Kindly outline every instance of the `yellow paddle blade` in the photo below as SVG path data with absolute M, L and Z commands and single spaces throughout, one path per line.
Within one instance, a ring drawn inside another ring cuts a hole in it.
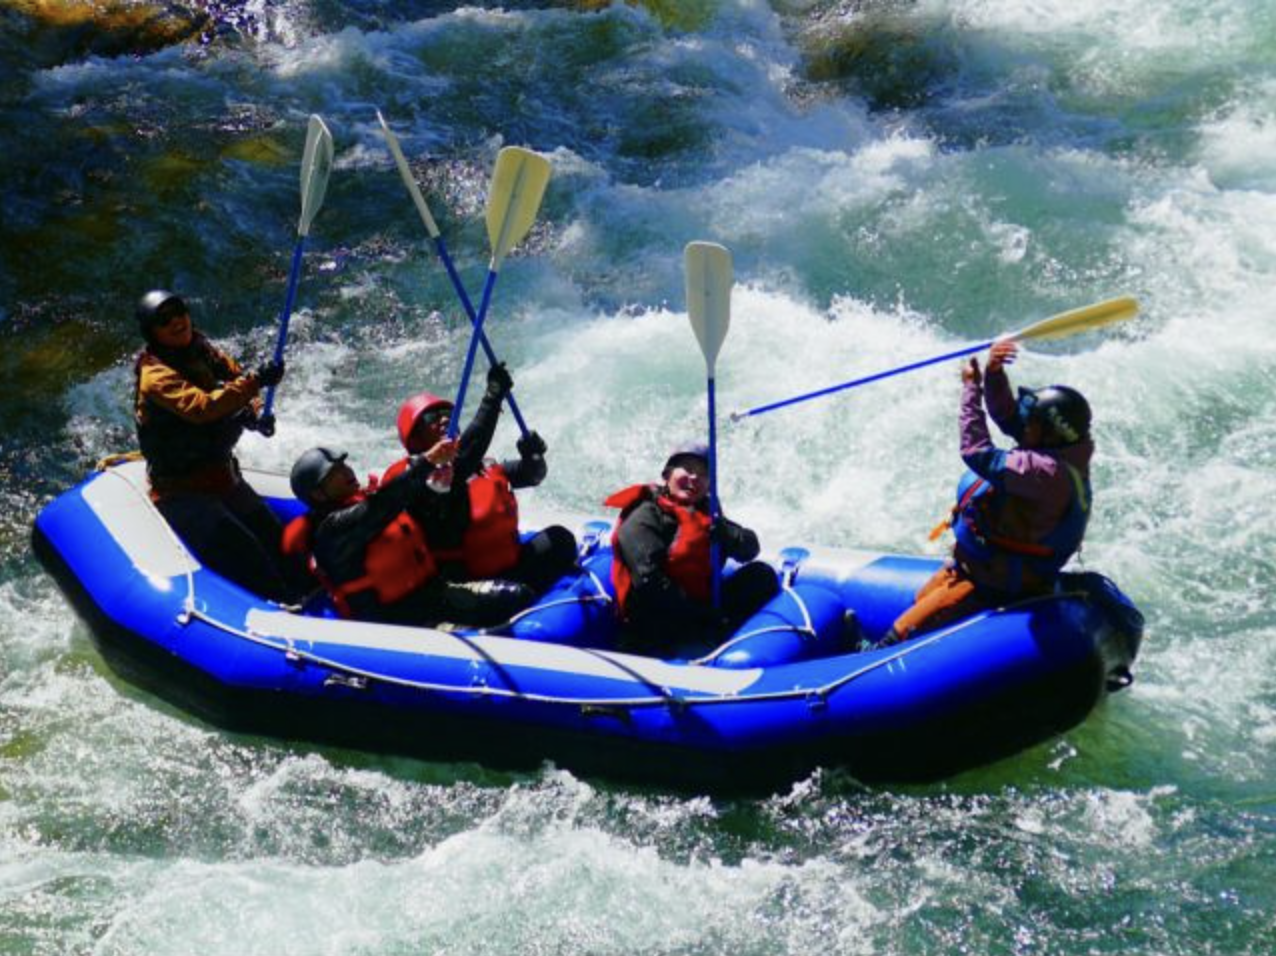
M 730 319 L 730 303 L 733 280 L 733 266 L 731 254 L 725 247 L 715 243 L 696 241 L 685 246 L 684 258 L 687 305 L 690 321 L 705 358 L 708 374 L 712 378 L 717 357 L 728 330 Z
M 488 198 L 486 221 L 492 252 L 491 270 L 496 271 L 507 252 L 527 234 L 534 222 L 551 173 L 551 164 L 545 156 L 520 147 L 507 147 L 500 150 L 494 170 Z
M 1034 339 L 1043 340 L 1058 339 L 1082 332 L 1099 328 L 1134 317 L 1138 312 L 1138 303 L 1135 298 L 1127 296 L 1112 299 L 1062 313 L 1042 320 L 1016 332 L 1001 336 L 997 341 Z
M 298 229 L 298 236 L 306 236 L 323 200 L 334 157 L 334 148 L 331 134 L 322 119 L 317 115 L 310 116 L 300 172 L 300 187 L 302 206 Z

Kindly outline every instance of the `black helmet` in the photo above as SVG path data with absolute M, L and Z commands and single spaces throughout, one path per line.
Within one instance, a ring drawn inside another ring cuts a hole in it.
M 290 474 L 290 486 L 296 498 L 307 504 L 314 504 L 313 496 L 335 466 L 344 462 L 348 453 L 336 453 L 324 447 L 315 447 L 304 452 L 295 462 Z
M 681 443 L 671 452 L 662 469 L 662 477 L 667 477 L 679 459 L 691 457 L 701 459 L 708 467 L 709 455 L 708 446 L 704 442 L 694 440 Z
M 154 327 L 165 323 L 173 316 L 189 312 L 182 297 L 167 290 L 155 289 L 146 293 L 137 303 L 135 313 L 142 334 L 149 340 L 151 331 Z
M 1087 401 L 1076 389 L 1061 385 L 1053 385 L 1038 389 L 1019 388 L 1018 406 L 1021 419 L 1025 423 L 1034 418 L 1041 420 L 1046 429 L 1046 444 L 1059 446 L 1072 444 L 1089 437 L 1091 422 L 1091 411 Z

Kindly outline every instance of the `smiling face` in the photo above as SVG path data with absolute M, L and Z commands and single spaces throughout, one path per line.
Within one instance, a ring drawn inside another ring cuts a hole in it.
M 187 310 L 183 309 L 161 317 L 161 321 L 153 327 L 153 334 L 155 342 L 164 347 L 178 349 L 186 348 L 190 345 L 193 337 L 193 324 Z
M 685 507 L 693 507 L 700 503 L 707 495 L 709 490 L 709 471 L 707 462 L 701 458 L 693 456 L 683 456 L 675 459 L 670 465 L 665 475 L 666 484 L 670 498 L 676 503 Z
M 417 419 L 405 444 L 407 451 L 411 454 L 423 454 L 444 438 L 450 419 L 451 405 L 438 405 L 423 412 Z

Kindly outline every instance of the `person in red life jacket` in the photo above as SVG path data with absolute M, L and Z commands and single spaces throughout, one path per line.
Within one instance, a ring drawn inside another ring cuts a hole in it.
M 722 639 L 778 592 L 776 573 L 766 564 L 754 561 L 760 550 L 757 534 L 722 516 L 715 519 L 709 513 L 709 470 L 707 445 L 693 441 L 676 447 L 663 466 L 661 484 L 631 486 L 606 498 L 604 505 L 621 509 L 619 523 L 613 534 L 612 580 L 616 588 L 618 611 L 626 627 L 625 645 L 646 650 L 659 649 L 673 641 L 684 642 L 688 637 Z M 744 564 L 722 582 L 720 610 L 713 607 L 711 551 L 716 541 L 720 560 L 733 559 Z
M 170 525 L 203 564 L 250 590 L 277 601 L 290 602 L 305 592 L 304 577 L 280 558 L 281 523 L 265 503 L 242 478 L 233 451 L 245 428 L 258 428 L 257 398 L 262 387 L 278 384 L 284 373 L 283 363 L 268 362 L 246 374 L 232 357 L 212 345 L 194 326 L 186 303 L 170 291 L 154 290 L 141 297 L 135 312 L 146 345 L 135 361 L 134 413 L 139 445 L 147 464 L 151 498 Z
M 445 494 L 436 489 L 447 485 L 457 443 L 443 440 L 421 455 L 413 456 L 399 473 L 370 491 L 362 489 L 344 454 L 314 447 L 301 455 L 292 468 L 290 480 L 294 494 L 312 510 L 295 520 L 285 530 L 285 548 L 291 553 L 308 553 L 314 571 L 342 615 L 353 619 L 420 626 L 450 624 L 485 627 L 503 623 L 534 600 L 535 595 L 525 586 L 503 581 L 453 582 L 441 576 L 425 530 L 417 517 L 444 506 Z
M 962 458 L 969 470 L 962 479 L 950 522 L 957 538 L 950 560 L 919 590 L 914 605 L 899 617 L 881 644 L 892 644 L 983 609 L 1052 590 L 1062 567 L 1080 549 L 1092 505 L 1089 472 L 1094 445 L 1090 437 L 1091 411 L 1083 395 L 1068 386 L 1056 385 L 1036 390 L 1020 388 L 1014 397 L 1005 368 L 1017 356 L 1017 345 L 1007 341 L 991 346 L 985 376 L 974 358 L 962 369 L 963 387 L 959 416 Z M 991 440 L 984 405 L 1001 431 L 1018 443 L 1010 451 L 998 449 Z
M 503 363 L 489 369 L 486 392 L 471 423 L 460 436 L 451 487 L 443 507 L 421 517 L 444 575 L 457 580 L 504 579 L 529 585 L 534 591 L 543 591 L 576 566 L 577 544 L 573 533 L 561 526 L 549 526 L 524 541 L 520 540 L 518 506 L 514 490 L 536 486 L 547 476 L 546 443 L 535 430 L 517 440 L 518 458 L 501 462 L 486 458 L 506 394 L 513 382 Z M 440 440 L 448 428 L 453 403 L 425 391 L 406 400 L 398 412 L 397 429 L 401 442 L 410 455 L 420 453 Z M 406 457 L 388 468 L 381 480 L 390 480 L 407 466 Z

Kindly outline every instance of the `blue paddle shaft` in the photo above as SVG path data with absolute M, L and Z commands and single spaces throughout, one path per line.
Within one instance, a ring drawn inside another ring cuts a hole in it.
M 284 307 L 280 317 L 280 324 L 278 338 L 273 361 L 278 364 L 283 361 L 287 341 L 290 318 L 294 303 L 305 241 L 305 235 L 299 235 L 294 251 Z M 272 415 L 275 387 L 271 386 L 267 390 L 262 418 Z
M 710 515 L 715 521 L 720 515 L 717 485 L 716 444 L 716 415 L 715 382 L 714 377 L 708 377 L 707 383 L 709 444 Z M 720 550 L 717 541 L 711 539 L 712 602 L 715 610 L 721 608 L 721 587 Z
M 497 275 L 495 271 L 489 269 L 484 286 L 478 314 L 473 321 L 473 326 L 461 380 L 447 431 L 447 438 L 457 438 L 463 403 L 472 371 L 479 340 L 482 336 L 482 327 L 488 310 L 493 289 Z
M 832 386 L 816 391 L 750 409 L 732 416 L 734 420 L 761 414 L 855 387 L 895 376 L 941 362 L 967 356 L 989 348 L 995 343 L 992 341 L 971 346 L 939 356 L 913 363 Z
M 434 237 L 436 249 L 472 325 L 477 325 L 478 321 L 474 308 L 451 258 L 441 235 Z M 506 401 L 522 435 L 526 436 L 529 431 L 516 402 L 514 395 L 511 391 L 506 396 Z M 486 335 L 479 329 L 479 343 L 491 365 L 496 365 L 499 361 Z

